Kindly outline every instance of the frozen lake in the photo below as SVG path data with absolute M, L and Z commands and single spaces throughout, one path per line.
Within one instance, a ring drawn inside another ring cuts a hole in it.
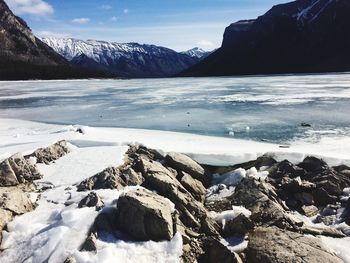
M 130 80 L 91 80 L 0 82 L 0 118 L 12 118 L 62 124 L 79 124 L 95 126 L 138 128 L 185 132 L 257 140 L 263 140 L 280 143 L 288 143 L 292 141 L 305 140 L 315 142 L 326 137 L 349 138 L 350 130 L 350 74 L 326 74 L 322 75 L 254 77 L 206 78 L 142 79 Z M 311 124 L 311 128 L 300 127 L 303 122 Z

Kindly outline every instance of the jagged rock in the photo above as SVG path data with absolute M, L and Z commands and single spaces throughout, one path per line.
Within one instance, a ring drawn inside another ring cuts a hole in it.
M 65 263 L 76 263 L 76 261 L 74 257 L 72 256 L 68 256 L 64 262 Z
M 27 194 L 23 192 L 20 188 L 14 187 L 1 187 L 0 190 L 0 208 L 4 209 L 8 211 L 12 212 L 13 215 L 20 215 L 30 211 L 33 210 L 34 207 Z
M 287 160 L 285 160 L 283 161 L 275 164 L 275 165 L 268 169 L 269 173 L 269 177 L 274 178 L 279 178 L 283 177 L 296 178 L 302 176 L 305 172 L 303 169 L 295 165 L 294 165 Z
M 247 177 L 243 179 L 241 183 L 237 186 L 234 194 L 231 198 L 233 205 L 243 206 L 252 212 L 251 218 L 255 223 L 259 223 L 273 225 L 277 225 L 278 227 L 292 229 L 298 229 L 300 223 L 295 221 L 291 217 L 287 215 L 286 211 L 282 201 L 278 197 L 273 186 L 269 184 L 264 182 L 260 182 L 252 178 Z
M 291 262 L 300 263 L 308 262 L 313 263 L 320 262 L 320 260 L 325 263 L 339 263 L 343 261 L 336 256 L 325 247 L 319 238 L 305 236 L 302 234 L 280 229 L 275 227 L 267 227 L 269 228 L 258 227 L 249 234 L 249 240 L 248 247 L 246 251 L 247 262 L 254 263 L 287 263 Z
M 296 193 L 294 196 L 295 199 L 300 202 L 300 204 L 308 206 L 313 205 L 314 203 L 313 195 L 309 193 L 303 192 L 299 193 Z
M 197 201 L 203 202 L 205 198 L 206 190 L 202 183 L 199 181 L 193 178 L 188 174 L 184 172 L 183 171 L 183 175 L 180 181 L 183 186 L 190 192 Z
M 312 172 L 323 169 L 328 167 L 327 163 L 325 162 L 321 159 L 315 158 L 317 157 L 307 156 L 302 162 L 298 164 L 298 166 L 304 169 L 308 172 Z
M 164 159 L 164 157 L 157 151 L 153 149 L 150 149 L 144 146 L 140 145 L 131 145 L 126 153 L 127 157 L 132 161 L 132 160 L 136 160 L 141 158 L 144 159 L 158 161 L 163 161 Z
M 126 185 L 124 181 L 122 180 L 120 171 L 118 168 L 110 167 L 103 171 L 91 177 L 84 180 L 77 186 L 77 190 L 80 191 L 96 190 L 101 189 L 116 189 L 120 190 L 124 188 Z
M 166 165 L 178 170 L 185 172 L 192 176 L 194 179 L 198 180 L 203 183 L 204 186 L 207 186 L 210 182 L 211 178 L 208 173 L 206 173 L 205 169 L 200 165 L 189 157 L 183 154 L 177 153 L 170 153 L 165 157 L 165 161 Z
M 97 211 L 102 209 L 104 205 L 104 203 L 101 199 L 95 192 L 91 192 L 84 198 L 79 202 L 78 206 L 79 208 L 88 207 L 96 207 L 96 209 Z
M 251 219 L 242 214 L 240 214 L 234 219 L 226 222 L 223 229 L 222 233 L 224 237 L 228 237 L 232 236 L 236 234 L 240 234 L 244 235 L 245 234 L 254 228 L 254 224 Z
M 200 229 L 210 235 L 218 235 L 217 231 L 218 227 L 215 221 L 210 219 L 207 212 L 202 203 L 198 202 L 181 184 L 169 170 L 168 170 L 158 162 L 152 162 L 142 159 L 141 158 L 139 165 L 141 169 L 142 173 L 146 180 L 144 186 L 147 186 L 149 189 L 154 190 L 159 194 L 171 200 L 175 205 L 176 209 L 178 209 L 180 213 L 180 220 L 188 227 L 193 227 L 199 230 Z
M 203 244 L 204 242 L 203 249 L 206 252 L 198 258 L 198 263 L 218 263 L 216 262 L 225 263 L 242 263 L 241 259 L 237 253 L 231 251 L 217 239 L 212 237 L 211 237 L 204 239 Z
M 131 168 L 127 168 L 126 170 L 122 171 L 121 176 L 125 184 L 125 185 L 132 186 L 142 185 L 145 180 L 141 173 L 136 172 L 136 171 Z
M 20 183 L 31 182 L 34 180 L 42 178 L 42 176 L 37 169 L 35 165 L 32 165 L 29 161 L 24 158 L 22 154 L 18 153 L 3 161 L 0 165 L 0 186 L 14 186 Z
M 334 204 L 336 203 L 338 199 L 337 196 L 330 195 L 324 188 L 316 188 L 314 192 L 313 193 L 314 200 L 316 205 L 319 206 L 325 206 L 329 204 Z
M 138 190 L 127 193 L 119 197 L 117 205 L 116 224 L 119 230 L 129 235 L 136 240 L 155 240 L 153 241 L 170 240 L 173 236 L 173 231 L 172 208 L 170 202 L 163 197 L 143 189 L 138 189 Z
M 15 174 L 11 167 L 11 166 L 8 160 L 4 160 L 0 165 L 0 186 L 15 186 L 19 184 L 19 183 Z
M 303 212 L 305 216 L 310 217 L 317 215 L 319 211 L 317 207 L 312 205 L 308 205 L 310 206 L 303 206 L 301 207 L 301 211 Z
M 95 233 L 90 233 L 90 234 L 86 240 L 85 241 L 80 250 L 83 251 L 96 251 L 97 249 L 96 243 L 97 239 L 97 237 Z
M 37 150 L 27 157 L 35 157 L 38 163 L 41 163 L 48 164 L 53 161 L 57 160 L 65 155 L 70 152 L 70 150 L 68 146 L 66 141 L 63 140 L 56 143 L 50 146 L 45 148 L 41 148 Z
M 337 210 L 340 208 L 340 204 L 339 206 L 337 205 L 327 205 L 326 207 L 322 209 L 321 214 L 323 216 L 328 216 L 335 215 L 337 214 Z

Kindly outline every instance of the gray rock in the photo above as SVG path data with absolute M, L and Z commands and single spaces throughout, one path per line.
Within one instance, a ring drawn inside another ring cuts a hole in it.
M 97 211 L 102 209 L 104 207 L 104 203 L 101 199 L 95 192 L 91 192 L 84 198 L 79 202 L 78 206 L 79 208 L 88 207 L 96 207 L 96 209 Z
M 21 183 L 31 182 L 38 179 L 42 178 L 42 176 L 37 169 L 35 165 L 32 165 L 29 161 L 24 158 L 22 154 L 18 153 L 3 161 L 0 165 L 0 186 L 13 186 L 17 185 Z
M 337 219 L 336 215 L 333 215 L 325 216 L 320 215 L 316 217 L 316 223 L 323 223 L 328 226 L 333 225 L 334 225 Z
M 90 251 L 88 252 L 96 251 L 97 249 L 97 244 L 96 246 L 97 238 L 97 237 L 95 233 L 90 233 L 90 234 L 83 244 L 80 250 L 83 251 Z
M 244 235 L 254 228 L 254 222 L 249 218 L 242 214 L 241 214 L 236 217 L 236 218 L 225 223 L 222 233 L 223 237 L 228 237 L 233 236 L 239 234 Z
M 147 190 L 141 189 L 129 192 L 119 197 L 117 205 L 116 224 L 118 229 L 123 232 L 130 235 L 133 239 L 142 241 L 153 240 L 155 241 L 168 240 L 172 239 L 173 235 L 173 231 L 172 208 L 170 202 L 164 198 Z
M 206 189 L 201 182 L 193 178 L 188 174 L 184 172 L 183 171 L 183 175 L 180 181 L 183 186 L 190 192 L 197 201 L 203 202 L 205 199 Z
M 198 180 L 203 183 L 204 186 L 206 186 L 210 183 L 211 177 L 208 175 L 203 167 L 189 157 L 183 154 L 177 153 L 169 153 L 165 158 L 165 164 L 177 170 L 179 170 L 187 173 L 193 177 L 194 179 Z
M 0 186 L 15 186 L 19 184 L 16 175 L 12 169 L 10 164 L 8 160 L 4 160 L 0 165 Z
M 131 168 L 127 168 L 127 169 L 121 172 L 121 176 L 125 184 L 129 186 L 134 186 L 141 185 L 143 184 L 145 180 L 141 173 L 136 172 L 135 170 Z
M 35 157 L 38 163 L 41 163 L 48 164 L 53 161 L 57 160 L 65 155 L 70 152 L 70 150 L 68 146 L 66 141 L 63 140 L 56 143 L 48 147 L 44 148 L 40 148 L 30 155 L 27 157 Z
M 119 169 L 114 167 L 109 167 L 103 171 L 91 177 L 84 180 L 77 186 L 77 190 L 80 191 L 96 190 L 101 189 L 116 189 L 120 190 L 124 188 L 126 185 L 124 181 L 123 181 L 121 177 L 121 173 Z
M 8 223 L 12 220 L 13 216 L 11 212 L 7 210 L 0 208 L 0 244 L 2 240 L 2 232 Z
M 249 234 L 249 239 L 248 248 L 246 251 L 247 262 L 254 263 L 287 263 L 291 262 L 298 263 L 302 263 L 306 262 L 311 263 L 317 263 L 321 261 L 324 263 L 339 263 L 344 262 L 336 256 L 325 247 L 320 239 L 315 237 L 308 237 L 301 234 L 273 227 L 263 228 L 264 227 L 259 227 Z

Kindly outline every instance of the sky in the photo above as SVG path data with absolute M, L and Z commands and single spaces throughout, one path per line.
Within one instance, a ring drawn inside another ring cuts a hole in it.
M 15 14 L 25 19 L 35 34 L 40 37 L 52 37 L 101 40 L 120 43 L 135 42 L 143 44 L 153 44 L 167 47 L 179 51 L 183 51 L 196 47 L 200 47 L 206 50 L 211 50 L 220 46 L 225 28 L 232 23 L 242 19 L 254 18 L 265 13 L 274 5 L 289 1 L 279 0 L 5 0 Z

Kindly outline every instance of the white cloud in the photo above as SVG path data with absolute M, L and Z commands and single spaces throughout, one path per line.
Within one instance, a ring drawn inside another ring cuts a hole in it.
M 46 2 L 42 0 L 6 0 L 6 2 L 12 10 L 15 13 L 19 15 L 26 14 L 34 15 L 43 16 L 49 15 L 54 13 L 54 10 L 52 6 Z
M 124 9 L 123 12 L 124 14 L 128 14 L 129 13 L 129 9 Z
M 90 22 L 90 19 L 88 18 L 76 18 L 71 21 L 76 24 L 82 24 L 80 25 L 85 24 L 86 24 Z
M 214 43 L 210 41 L 206 40 L 202 40 L 198 42 L 197 41 L 197 45 L 203 47 L 213 47 L 214 45 Z
M 58 38 L 68 38 L 72 36 L 69 34 L 62 33 L 49 31 L 39 31 L 34 33 L 41 38 L 51 38 L 49 37 Z
M 118 19 L 118 17 L 114 16 L 111 18 L 111 21 L 116 22 Z
M 105 5 L 101 5 L 100 8 L 104 10 L 111 10 L 112 8 L 112 6 L 107 4 L 103 4 Z

